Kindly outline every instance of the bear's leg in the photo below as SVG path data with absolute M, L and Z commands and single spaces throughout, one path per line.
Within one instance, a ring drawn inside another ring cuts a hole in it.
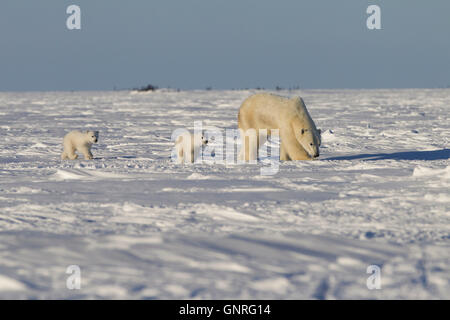
M 283 161 L 289 161 L 292 159 L 290 159 L 285 147 L 284 144 L 281 144 L 280 149 L 280 160 Z
M 239 128 L 241 144 L 239 152 L 237 158 L 238 161 L 245 161 L 245 156 L 246 152 L 245 147 L 246 147 L 246 143 L 244 142 L 245 136 L 243 135 L 245 130 L 243 128 L 241 125 L 241 115 L 239 111 L 238 118 L 238 128 Z
M 241 138 L 241 144 L 240 149 L 238 155 L 238 160 L 241 161 L 247 161 L 248 157 L 246 157 L 248 150 L 246 150 L 247 144 L 244 140 L 246 137 L 242 138 L 244 139 Z
M 93 156 L 89 148 L 85 147 L 82 148 L 78 150 L 84 155 L 85 160 L 92 160 L 93 158 Z
M 73 147 L 72 143 L 65 138 L 64 140 L 63 147 L 63 152 L 61 156 L 61 159 L 64 160 L 69 159 L 73 160 L 77 158 L 77 155 L 73 152 L 75 152 L 75 148 Z
M 249 147 L 249 153 L 248 160 L 251 161 L 256 161 L 258 156 L 259 145 L 258 140 L 259 140 L 257 136 L 256 142 L 255 139 L 250 138 L 249 140 L 250 140 L 248 145 Z
M 290 151 L 289 153 L 289 157 L 293 160 L 310 160 L 312 159 L 302 146 L 298 145 L 295 149 Z
M 241 140 L 241 146 L 238 155 L 238 160 L 241 161 L 248 161 L 249 159 L 249 148 L 248 143 L 249 145 L 249 138 L 245 136 Z
M 67 156 L 70 160 L 74 160 L 78 158 L 78 156 L 79 155 L 75 154 L 75 148 L 74 150 L 73 146 L 69 145 L 66 147 L 65 148 L 65 152 Z
M 245 132 L 241 129 L 240 133 L 241 135 L 241 148 L 240 152 L 239 157 L 240 160 L 251 161 L 255 161 L 257 160 L 258 148 L 258 140 L 259 140 L 255 129 L 251 128 L 245 131 Z
M 311 160 L 311 158 L 301 145 L 298 142 L 294 135 L 285 135 L 284 137 L 284 141 L 283 143 L 288 157 L 292 160 Z
M 74 153 L 70 154 L 68 156 L 70 160 L 74 160 L 78 158 L 78 155 Z
M 177 162 L 178 164 L 182 164 L 184 161 L 184 151 L 182 145 L 178 144 L 177 147 Z
M 256 154 L 258 158 L 259 156 L 259 149 L 267 142 L 268 136 L 268 130 L 264 129 L 260 129 L 257 138 L 257 152 Z
M 243 147 L 241 145 L 241 147 L 238 154 L 237 160 L 240 161 L 244 161 L 245 157 L 245 151 Z
M 255 161 L 257 160 L 258 150 L 258 141 L 257 137 L 250 137 L 246 136 L 245 138 L 244 147 L 242 148 L 245 155 L 244 157 L 246 162 L 251 161 Z
M 192 143 L 189 141 L 191 140 L 190 138 L 188 142 L 186 138 L 186 140 L 183 145 L 184 153 L 184 163 L 193 163 L 194 161 L 194 152 Z
M 258 148 L 259 148 L 266 143 L 267 139 L 267 134 L 265 130 L 260 130 L 257 141 L 258 141 Z

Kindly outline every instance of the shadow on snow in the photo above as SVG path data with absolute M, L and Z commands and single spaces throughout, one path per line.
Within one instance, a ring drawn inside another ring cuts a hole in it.
M 450 149 L 441 149 L 443 150 L 423 151 L 410 151 L 390 153 L 365 154 L 351 155 L 347 156 L 331 157 L 323 160 L 358 160 L 356 159 L 372 161 L 377 160 L 444 160 L 449 159 L 450 155 Z

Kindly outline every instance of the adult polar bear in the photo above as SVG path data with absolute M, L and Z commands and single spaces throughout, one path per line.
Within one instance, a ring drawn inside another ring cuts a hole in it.
M 281 139 L 280 160 L 309 160 L 319 156 L 319 147 L 321 143 L 320 130 L 316 128 L 314 122 L 308 112 L 302 98 L 296 97 L 290 99 L 275 95 L 266 93 L 252 95 L 241 104 L 238 116 L 238 126 L 241 130 L 242 146 L 239 156 L 239 160 L 256 160 L 258 148 L 266 142 L 265 135 L 261 136 L 261 130 L 267 129 L 267 136 L 271 136 L 271 130 L 275 129 L 279 129 L 280 139 Z M 252 134 L 256 135 L 256 139 L 252 138 Z

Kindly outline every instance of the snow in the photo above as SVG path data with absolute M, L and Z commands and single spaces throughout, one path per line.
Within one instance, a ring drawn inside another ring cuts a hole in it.
M 277 92 L 285 96 L 301 95 L 323 136 L 320 160 L 281 163 L 276 175 L 260 175 L 260 169 L 269 167 L 271 159 L 264 155 L 257 165 L 217 164 L 210 160 L 202 164 L 177 165 L 170 160 L 173 144 L 170 134 L 177 128 L 192 128 L 195 121 L 203 121 L 204 128 L 236 129 L 238 105 L 253 91 L 158 91 L 144 94 L 127 92 L 54 92 L 0 93 L 0 286 L 0 298 L 43 299 L 47 298 L 216 299 L 450 299 L 450 147 L 450 89 L 407 89 L 401 90 L 308 90 Z M 94 160 L 60 161 L 64 133 L 76 129 L 100 130 L 99 144 L 93 146 Z M 77 264 L 81 270 L 81 290 L 68 290 L 66 268 Z M 369 290 L 366 284 L 370 264 L 381 267 L 381 290 Z

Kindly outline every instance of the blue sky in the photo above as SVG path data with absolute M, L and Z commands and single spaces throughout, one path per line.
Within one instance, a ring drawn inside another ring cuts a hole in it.
M 373 1 L 357 0 L 276 0 L 88 0 L 71 1 L 61 0 L 2 0 L 0 6 L 0 91 L 43 90 L 106 90 L 135 87 L 151 83 L 158 86 L 188 89 L 211 87 L 220 89 L 265 87 L 338 88 L 375 88 L 446 87 L 450 85 L 450 0 L 419 1 L 415 0 Z M 81 7 L 82 30 L 67 30 L 66 25 L 66 8 L 73 3 Z M 382 30 L 368 30 L 366 26 L 366 8 L 372 4 L 380 5 Z

